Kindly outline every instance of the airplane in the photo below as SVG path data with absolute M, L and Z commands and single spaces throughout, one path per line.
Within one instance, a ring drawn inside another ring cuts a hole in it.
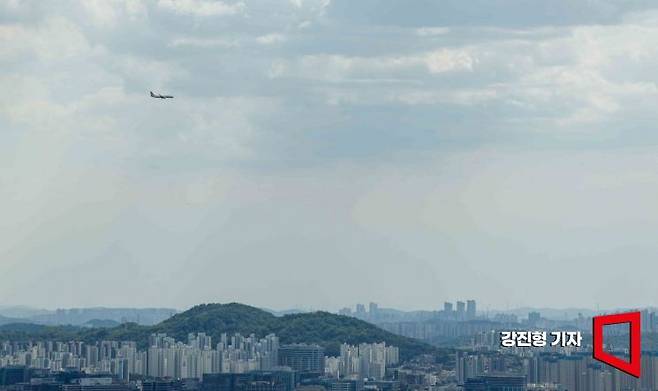
M 154 94 L 151 90 L 150 92 L 150 96 L 153 98 L 166 99 L 170 98 L 174 98 L 173 96 L 169 95 Z

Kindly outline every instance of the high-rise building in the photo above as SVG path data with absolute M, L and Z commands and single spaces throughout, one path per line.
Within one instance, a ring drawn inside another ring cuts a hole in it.
M 247 373 L 215 373 L 211 374 L 204 374 L 202 382 L 202 391 L 234 391 L 238 388 L 238 384 L 249 381 L 250 377 Z
M 460 384 L 465 383 L 468 379 L 476 377 L 484 373 L 484 362 L 480 356 L 458 351 L 456 354 L 456 362 L 455 369 L 457 380 Z
M 536 326 L 539 322 L 541 320 L 541 316 L 539 312 L 530 312 L 528 315 L 528 324 L 531 326 Z
M 367 378 L 372 378 L 382 380 L 386 374 L 386 367 L 399 363 L 399 348 L 392 346 L 387 346 L 383 343 L 363 344 L 356 346 L 345 344 L 341 345 L 341 355 L 339 359 L 337 372 L 339 373 L 341 378 L 356 378 L 360 379 Z
M 476 315 L 476 301 L 474 300 L 469 300 L 467 301 L 466 310 L 466 318 L 469 320 L 475 319 Z
M 318 345 L 298 344 L 294 344 L 290 345 L 283 345 L 278 349 L 279 365 L 287 366 L 296 371 L 303 372 L 311 372 L 324 373 L 325 367 L 325 363 L 324 348 Z
M 329 391 L 362 391 L 364 388 L 364 384 L 362 380 L 339 380 L 333 381 L 327 387 Z
M 361 304 L 357 304 L 356 307 L 356 312 L 357 316 L 361 316 L 366 314 L 366 309 L 365 305 Z
M 378 304 L 373 302 L 370 302 L 369 305 L 369 313 L 371 317 L 376 316 L 378 312 Z
M 152 346 L 146 351 L 146 359 L 141 358 L 136 362 L 146 369 L 134 372 L 156 378 L 168 377 L 175 378 L 192 378 L 201 379 L 204 374 L 222 372 L 239 373 L 256 370 L 268 370 L 278 365 L 278 337 L 272 334 L 260 339 L 256 338 L 253 334 L 247 337 L 235 333 L 229 340 L 228 334 L 222 334 L 216 350 L 211 347 L 212 339 L 203 333 L 188 335 L 188 344 L 183 344 L 163 335 L 155 335 L 151 337 Z
M 150 380 L 142 382 L 142 391 L 182 391 L 181 383 L 177 381 L 169 379 L 165 380 L 159 379 L 161 380 Z
M 64 384 L 61 388 L 62 391 L 138 391 L 136 384 L 123 382 L 122 383 L 114 382 L 112 378 L 81 378 L 70 384 Z
M 502 375 L 498 376 L 486 375 L 488 376 L 480 376 L 466 380 L 463 387 L 463 391 L 526 391 L 527 387 L 525 376 L 506 376 Z
M 206 374 L 203 376 L 202 391 L 293 391 L 295 384 L 295 373 L 292 371 L 276 370 L 278 371 L 255 371 L 244 373 L 228 373 Z
M 9 367 L 0 368 L 0 386 L 6 386 L 24 382 L 28 381 L 28 368 L 25 366 L 7 366 Z
M 466 307 L 465 303 L 461 301 L 457 301 L 456 306 L 456 315 L 458 319 L 463 320 L 465 317 L 466 311 Z
M 448 315 L 452 314 L 453 310 L 453 304 L 449 302 L 444 302 L 444 312 Z

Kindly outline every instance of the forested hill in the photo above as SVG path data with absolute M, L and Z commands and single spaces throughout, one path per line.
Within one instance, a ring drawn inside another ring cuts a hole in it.
M 350 344 L 382 342 L 399 347 L 402 359 L 407 359 L 423 353 L 441 354 L 445 352 L 423 342 L 393 334 L 364 321 L 349 317 L 323 312 L 293 314 L 278 317 L 258 308 L 236 303 L 228 304 L 206 304 L 196 306 L 187 311 L 178 314 L 154 326 L 141 326 L 130 323 L 111 328 L 83 328 L 68 326 L 43 326 L 20 324 L 0 326 L 0 340 L 44 340 L 48 339 L 67 340 L 78 339 L 89 342 L 106 339 L 119 340 L 135 340 L 142 347 L 146 347 L 150 333 L 164 333 L 186 342 L 188 333 L 197 332 L 204 332 L 218 341 L 221 333 L 239 333 L 246 335 L 253 333 L 260 337 L 273 333 L 280 337 L 281 343 L 316 343 L 324 347 L 328 355 L 339 355 L 339 345 L 345 342 Z

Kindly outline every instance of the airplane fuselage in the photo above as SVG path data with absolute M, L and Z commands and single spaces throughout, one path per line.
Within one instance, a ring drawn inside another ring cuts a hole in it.
M 151 90 L 150 95 L 152 98 L 165 99 L 169 99 L 174 98 L 173 96 L 169 95 L 154 94 Z

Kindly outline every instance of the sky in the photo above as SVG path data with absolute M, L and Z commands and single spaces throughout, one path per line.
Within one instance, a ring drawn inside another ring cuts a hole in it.
M 228 1 L 196 0 L 0 1 L 0 305 L 22 304 L 46 308 L 93 306 L 158 306 L 182 309 L 204 302 L 239 302 L 269 308 L 335 309 L 363 301 L 404 309 L 438 309 L 446 301 L 475 299 L 483 310 L 526 306 L 607 308 L 658 305 L 658 202 L 658 4 L 649 1 L 493 0 L 455 1 L 330 0 Z M 148 91 L 176 96 L 170 100 L 151 99 Z

